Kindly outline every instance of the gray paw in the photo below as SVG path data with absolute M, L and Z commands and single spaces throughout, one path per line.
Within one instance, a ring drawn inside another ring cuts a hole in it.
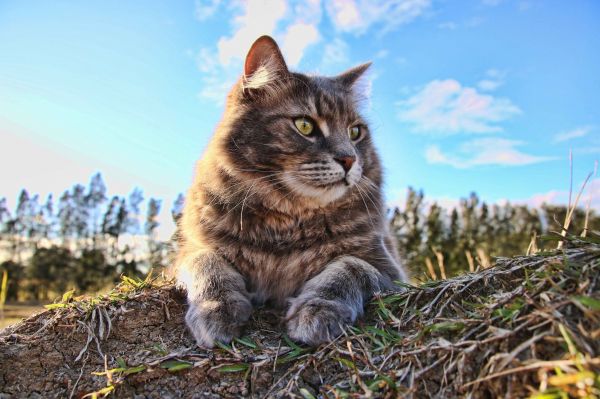
M 300 302 L 301 298 L 292 299 L 292 304 L 287 314 L 287 327 L 288 335 L 293 339 L 314 346 L 331 341 L 342 333 L 342 327 L 353 322 L 356 318 L 357 312 L 352 310 L 352 308 L 346 304 L 339 301 L 323 299 L 319 297 Z
M 214 346 L 216 340 L 227 343 L 231 341 L 233 337 L 238 336 L 242 327 L 248 320 L 251 314 L 252 306 L 247 298 L 240 294 L 228 296 L 225 300 L 202 300 L 190 301 L 190 305 L 185 318 L 187 324 L 195 338 L 199 346 L 210 347 Z

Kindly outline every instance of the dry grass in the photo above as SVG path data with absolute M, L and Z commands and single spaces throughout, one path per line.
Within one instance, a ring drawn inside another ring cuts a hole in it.
M 190 397 L 202 392 L 209 396 L 297 397 L 301 398 L 424 397 L 533 397 L 537 398 L 600 397 L 600 238 L 593 234 L 586 238 L 567 237 L 562 251 L 498 260 L 492 266 L 481 271 L 446 280 L 426 282 L 419 286 L 408 286 L 404 293 L 377 297 L 367 308 L 367 316 L 335 341 L 318 348 L 308 348 L 288 341 L 276 315 L 266 310 L 257 312 L 244 337 L 214 350 L 197 349 L 183 325 L 184 299 L 171 285 L 153 282 L 127 281 L 109 295 L 81 301 L 68 298 L 52 310 L 0 333 L 0 356 L 13 361 L 0 364 L 0 380 L 5 382 L 4 392 L 20 396 L 35 391 L 57 396 L 88 397 L 108 395 L 127 397 L 139 394 L 167 397 Z M 14 367 L 33 355 L 52 369 L 37 377 L 31 365 L 28 377 Z M 41 377 L 47 385 L 27 383 Z

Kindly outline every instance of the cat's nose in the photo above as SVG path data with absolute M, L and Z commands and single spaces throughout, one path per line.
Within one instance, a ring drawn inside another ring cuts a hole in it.
M 334 160 L 340 164 L 343 168 L 346 173 L 350 170 L 352 166 L 356 159 L 356 157 L 352 156 L 344 156 L 342 157 L 335 157 Z

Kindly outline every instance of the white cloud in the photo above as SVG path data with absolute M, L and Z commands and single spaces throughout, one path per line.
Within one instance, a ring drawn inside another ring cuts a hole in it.
M 241 3 L 241 13 L 233 18 L 235 29 L 231 36 L 220 38 L 217 45 L 219 61 L 222 65 L 227 66 L 233 61 L 243 60 L 251 44 L 261 35 L 268 35 L 278 38 L 287 62 L 292 67 L 299 63 L 307 47 L 317 42 L 320 36 L 317 26 L 321 18 L 321 6 L 319 0 L 311 0 L 307 2 L 297 4 L 293 7 L 285 0 L 251 0 Z
M 584 126 L 573 129 L 569 131 L 563 132 L 556 134 L 553 138 L 553 143 L 558 143 L 586 136 L 593 128 L 590 126 Z
M 384 31 L 391 30 L 403 24 L 410 22 L 425 12 L 431 6 L 431 0 L 396 0 L 384 1 L 362 0 L 334 0 L 326 2 L 326 9 L 336 29 L 343 32 L 350 32 L 356 34 L 364 34 L 372 25 L 379 24 L 382 26 Z
M 243 59 L 247 51 L 254 40 L 263 34 L 273 35 L 278 23 L 284 16 L 287 10 L 287 2 L 284 0 L 273 0 L 268 2 L 259 0 L 250 0 L 243 3 L 242 14 L 238 15 L 234 18 L 235 32 L 229 37 L 221 37 L 218 42 L 218 54 L 220 63 L 226 66 L 234 59 Z
M 196 19 L 205 20 L 213 16 L 221 7 L 231 14 L 231 32 L 219 38 L 215 47 L 201 48 L 196 57 L 198 68 L 203 75 L 200 96 L 212 100 L 221 105 L 227 91 L 242 72 L 243 61 L 252 42 L 262 35 L 270 35 L 277 40 L 289 66 L 293 69 L 303 60 L 306 50 L 322 40 L 319 28 L 325 9 L 337 32 L 364 33 L 371 28 L 377 26 L 380 32 L 393 29 L 400 25 L 410 22 L 428 10 L 431 5 L 431 0 L 403 0 L 381 1 L 355 0 L 334 0 L 326 2 L 319 0 L 298 1 L 294 0 L 250 0 L 227 3 L 220 0 L 196 0 Z M 323 61 L 321 67 L 327 69 L 336 65 L 349 63 L 349 45 L 339 37 L 325 45 Z M 379 52 L 377 56 L 386 57 L 388 52 Z
M 319 33 L 315 25 L 301 22 L 289 26 L 285 34 L 284 34 L 281 46 L 283 52 L 286 56 L 286 61 L 290 66 L 295 66 L 299 63 L 303 56 L 305 49 L 309 46 L 319 41 Z
M 234 12 L 232 19 L 232 32 L 228 35 L 223 36 L 219 39 L 215 48 L 201 48 L 196 58 L 198 69 L 203 74 L 200 95 L 222 106 L 226 94 L 243 71 L 243 61 L 253 41 L 262 35 L 269 35 L 277 39 L 288 65 L 293 68 L 301 61 L 307 48 L 320 40 L 320 34 L 317 27 L 321 19 L 321 5 L 320 0 L 293 3 L 285 0 L 248 0 L 250 1 L 236 3 L 228 8 Z M 204 1 L 201 5 L 214 4 L 218 7 L 218 2 Z M 206 9 L 203 15 L 212 16 Z
M 413 124 L 416 131 L 451 134 L 456 133 L 484 133 L 502 131 L 497 123 L 520 113 L 520 109 L 507 99 L 479 93 L 475 88 L 464 87 L 457 81 L 452 79 L 431 81 L 425 87 L 408 99 L 398 102 L 400 120 Z
M 431 164 L 443 164 L 462 169 L 485 165 L 502 165 L 511 166 L 526 165 L 550 160 L 554 158 L 549 157 L 537 156 L 524 153 L 515 148 L 525 143 L 519 141 L 500 138 L 482 138 L 465 142 L 458 148 L 458 153 L 452 154 L 443 153 L 437 145 L 429 146 L 426 150 L 425 155 L 427 162 Z
M 198 20 L 202 21 L 207 19 L 214 15 L 216 11 L 221 3 L 221 0 L 195 0 L 195 15 Z

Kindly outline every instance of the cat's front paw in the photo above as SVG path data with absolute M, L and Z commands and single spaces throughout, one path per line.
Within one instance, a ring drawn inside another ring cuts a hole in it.
M 213 347 L 216 341 L 228 343 L 235 337 L 239 335 L 243 326 L 248 320 L 251 314 L 252 306 L 249 300 L 241 295 L 234 297 L 229 297 L 224 300 L 201 300 L 191 301 L 185 319 L 187 324 L 195 338 L 199 346 L 209 347 Z
M 300 298 L 293 299 L 287 315 L 287 331 L 289 336 L 294 340 L 299 341 L 314 346 L 331 341 L 342 333 L 342 327 L 355 321 L 357 312 L 352 310 L 350 306 L 342 302 L 334 300 L 329 300 L 317 297 L 308 300 Z

